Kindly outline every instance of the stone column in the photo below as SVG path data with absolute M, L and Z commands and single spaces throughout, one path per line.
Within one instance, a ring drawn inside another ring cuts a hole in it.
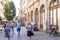
M 35 23 L 35 13 L 33 9 L 33 20 Z
M 60 7 L 57 7 L 56 10 L 56 27 L 59 31 L 58 20 L 58 8 Z M 57 6 L 59 4 L 59 0 L 57 0 Z
M 44 9 L 43 12 L 43 30 L 46 30 L 46 18 L 45 13 L 46 15 L 46 9 Z

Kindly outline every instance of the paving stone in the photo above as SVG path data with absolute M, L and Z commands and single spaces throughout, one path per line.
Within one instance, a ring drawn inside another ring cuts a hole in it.
M 60 37 L 55 37 L 51 36 L 48 34 L 41 32 L 34 32 L 34 36 L 32 36 L 31 40 L 60 40 Z M 21 33 L 20 34 L 22 35 L 18 36 L 17 35 L 16 27 L 14 30 L 14 34 L 13 35 L 11 31 L 11 36 L 10 40 L 29 40 L 29 37 L 27 37 L 27 29 L 24 27 L 21 28 Z M 4 31 L 2 34 L 0 31 L 0 40 L 7 40 L 7 39 L 4 34 Z

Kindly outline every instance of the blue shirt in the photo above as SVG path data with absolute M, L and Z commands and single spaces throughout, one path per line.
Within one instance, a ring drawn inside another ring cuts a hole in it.
M 17 28 L 21 28 L 21 23 L 17 23 Z

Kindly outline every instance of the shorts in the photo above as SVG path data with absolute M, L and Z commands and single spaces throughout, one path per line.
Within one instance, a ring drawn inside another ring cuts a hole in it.
M 20 28 L 17 28 L 17 32 L 20 32 Z
M 32 35 L 33 37 L 33 32 L 31 31 L 27 31 L 27 36 L 31 37 Z

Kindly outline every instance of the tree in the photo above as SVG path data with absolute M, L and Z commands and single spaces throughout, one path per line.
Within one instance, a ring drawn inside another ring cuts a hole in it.
M 14 3 L 11 1 L 6 1 L 4 8 L 5 12 L 4 11 L 4 16 L 5 16 L 7 20 L 13 20 L 14 16 L 15 18 L 16 13 L 16 9 Z

